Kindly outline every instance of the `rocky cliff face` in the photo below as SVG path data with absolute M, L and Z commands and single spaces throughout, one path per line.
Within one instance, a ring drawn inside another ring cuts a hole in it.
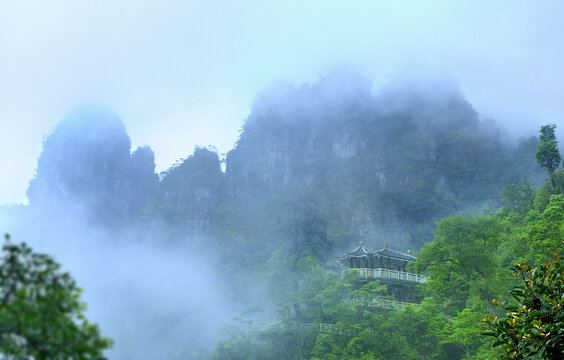
M 509 161 L 506 149 L 500 142 L 497 128 L 479 120 L 478 115 L 455 87 L 445 84 L 430 86 L 387 85 L 378 95 L 373 95 L 367 82 L 360 78 L 342 78 L 338 76 L 324 79 L 317 84 L 283 92 L 273 97 L 260 99 L 246 122 L 237 145 L 227 156 L 226 179 L 230 196 L 235 198 L 247 196 L 251 199 L 276 198 L 289 192 L 304 192 L 319 198 L 323 208 L 330 209 L 327 217 L 337 221 L 362 237 L 398 242 L 400 247 L 414 246 L 429 237 L 433 220 L 450 213 L 478 205 L 498 192 L 501 186 L 517 174 L 505 172 Z
M 224 175 L 221 170 L 219 157 L 215 151 L 200 147 L 195 149 L 194 154 L 181 161 L 163 174 L 157 204 L 159 211 L 165 222 L 184 231 L 190 231 L 205 232 L 214 223 L 215 217 L 225 198 L 225 186 Z
M 90 218 L 105 225 L 124 226 L 133 222 L 153 225 L 173 236 L 194 233 L 215 237 L 219 243 L 248 248 L 249 253 L 262 252 L 266 256 L 283 244 L 302 243 L 316 255 L 342 251 L 361 238 L 373 248 L 387 243 L 398 249 L 416 248 L 431 237 L 434 220 L 461 210 L 476 209 L 486 201 L 497 196 L 501 187 L 521 176 L 529 176 L 534 165 L 534 140 L 525 142 L 514 151 L 499 141 L 499 129 L 492 122 L 483 121 L 456 88 L 448 84 L 389 84 L 374 95 L 367 80 L 353 74 L 334 74 L 313 85 L 305 85 L 298 89 L 286 89 L 260 97 L 246 121 L 236 146 L 227 154 L 225 175 L 221 170 L 220 158 L 213 149 L 196 148 L 195 153 L 163 173 L 160 182 L 155 172 L 154 155 L 150 148 L 142 147 L 131 153 L 129 137 L 120 118 L 108 110 L 82 109 L 69 115 L 46 137 L 35 177 L 30 183 L 28 191 L 31 206 L 57 214 L 69 212 L 69 204 L 80 204 Z
M 136 214 L 156 189 L 159 180 L 154 172 L 154 156 L 151 148 L 143 147 L 130 154 L 130 139 L 123 124 L 117 115 L 105 109 L 86 107 L 77 110 L 61 121 L 45 139 L 43 145 L 43 150 L 39 158 L 35 177 L 30 182 L 27 192 L 31 207 L 41 207 L 45 211 L 63 215 L 81 208 L 90 219 L 107 224 L 123 223 Z

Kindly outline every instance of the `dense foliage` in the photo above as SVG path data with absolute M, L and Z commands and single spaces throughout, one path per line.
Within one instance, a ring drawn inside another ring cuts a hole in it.
M 279 292 L 274 297 L 279 300 L 280 322 L 265 328 L 253 327 L 252 322 L 228 331 L 228 338 L 219 344 L 211 359 L 443 359 L 490 359 L 496 355 L 509 359 L 526 358 L 527 354 L 539 353 L 543 358 L 556 359 L 563 355 L 561 346 L 563 333 L 562 267 L 558 261 L 540 265 L 543 260 L 551 258 L 554 251 L 563 248 L 564 224 L 564 194 L 553 194 L 545 207 L 534 207 L 535 197 L 543 197 L 542 188 L 535 193 L 526 181 L 506 186 L 503 191 L 504 205 L 498 212 L 473 216 L 459 215 L 445 218 L 438 222 L 433 241 L 423 246 L 413 270 L 425 271 L 429 277 L 426 285 L 416 288 L 421 304 L 409 306 L 402 310 L 385 310 L 368 307 L 366 302 L 351 301 L 360 298 L 381 298 L 385 292 L 374 282 L 362 286 L 352 278 L 342 278 L 324 270 L 314 258 L 299 259 L 294 285 L 287 288 L 275 287 Z M 493 349 L 490 338 L 481 336 L 480 321 L 485 318 L 494 331 L 486 333 L 499 337 Z M 511 263 L 516 260 L 528 260 L 516 265 L 524 287 L 511 275 Z M 331 324 L 341 329 L 341 333 L 323 332 L 323 324 Z M 496 348 L 503 340 L 507 342 L 503 352 Z M 521 357 L 512 355 L 517 349 Z M 540 266 L 534 270 L 531 263 Z M 497 307 L 502 301 L 506 306 Z
M 152 149 L 144 146 L 131 153 L 130 140 L 120 119 L 112 111 L 86 109 L 70 114 L 46 137 L 36 174 L 29 187 L 30 206 L 22 211 L 34 224 L 70 222 L 75 213 L 85 214 L 89 225 L 111 230 L 116 240 L 155 241 L 154 236 L 202 254 L 229 284 L 225 296 L 231 302 L 265 307 L 267 313 L 278 310 L 278 323 L 257 326 L 257 312 L 247 312 L 240 327 L 231 327 L 210 358 L 214 359 L 488 359 L 494 351 L 488 338 L 480 336 L 479 320 L 492 314 L 503 315 L 490 300 L 504 298 L 515 280 L 510 271 L 513 261 L 525 261 L 537 265 L 550 260 L 553 252 L 562 247 L 564 220 L 564 171 L 558 170 L 559 158 L 553 126 L 542 127 L 540 138 L 530 137 L 512 145 L 501 142 L 500 131 L 493 121 L 482 120 L 457 88 L 449 84 L 389 84 L 374 95 L 368 81 L 353 74 L 333 74 L 314 84 L 261 96 L 252 109 L 234 149 L 222 159 L 213 147 L 199 148 L 157 177 Z M 387 243 L 396 250 L 421 249 L 411 272 L 425 272 L 429 276 L 426 286 L 414 288 L 412 297 L 420 304 L 396 311 L 374 309 L 366 304 L 387 299 L 383 284 L 360 285 L 351 278 L 342 278 L 334 257 L 362 239 L 374 249 Z M 549 171 L 549 179 L 543 183 L 544 174 L 537 161 Z
M 508 312 L 503 319 L 493 315 L 484 320 L 485 335 L 495 336 L 497 340 L 493 346 L 501 346 L 505 352 L 500 359 L 526 359 L 536 356 L 546 359 L 560 359 L 564 357 L 564 268 L 556 253 L 554 260 L 543 264 L 536 268 L 527 263 L 519 263 L 515 265 L 515 276 L 520 278 L 520 284 L 513 289 L 510 293 L 518 303 L 507 302 L 503 303 L 494 299 L 494 304 L 502 307 Z
M 102 351 L 110 347 L 112 343 L 110 339 L 101 336 L 97 326 L 88 322 L 84 316 L 85 304 L 80 301 L 80 290 L 69 274 L 60 271 L 60 265 L 47 255 L 35 253 L 25 244 L 12 244 L 6 235 L 6 241 L 2 248 L 2 258 L 0 258 L 0 355 L 4 359 L 104 359 Z

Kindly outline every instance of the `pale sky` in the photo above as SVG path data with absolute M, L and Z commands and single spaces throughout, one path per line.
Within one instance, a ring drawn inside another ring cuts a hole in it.
M 232 148 L 254 100 L 262 90 L 274 82 L 283 81 L 296 85 L 317 80 L 320 74 L 344 63 L 354 66 L 377 85 L 398 74 L 446 73 L 457 79 L 465 95 L 482 117 L 494 118 L 514 136 L 536 133 L 541 124 L 556 123 L 560 128 L 557 134 L 564 140 L 564 2 L 560 1 L 344 1 L 183 1 L 177 0 L 135 1 L 50 1 L 0 0 L 0 157 L 2 168 L 0 180 L 0 202 L 25 202 L 27 183 L 33 176 L 43 137 L 57 122 L 79 104 L 93 101 L 106 103 L 122 117 L 135 146 L 150 145 L 156 153 L 157 171 L 165 170 L 178 159 L 188 157 L 196 145 L 215 145 L 222 154 Z

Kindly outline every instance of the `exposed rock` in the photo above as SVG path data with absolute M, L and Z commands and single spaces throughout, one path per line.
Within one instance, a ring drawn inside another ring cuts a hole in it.
M 58 216 L 74 212 L 79 207 L 91 220 L 109 225 L 118 225 L 125 222 L 145 205 L 155 188 L 157 179 L 154 170 L 154 156 L 149 147 L 140 148 L 131 156 L 130 151 L 130 140 L 123 123 L 115 113 L 101 107 L 81 107 L 62 120 L 44 140 L 42 153 L 39 158 L 35 177 L 30 182 L 27 192 L 31 207 L 40 207 L 46 212 L 51 212 Z
M 227 156 L 226 179 L 231 198 L 272 199 L 292 191 L 315 193 L 323 202 L 335 204 L 332 210 L 340 223 L 365 236 L 394 239 L 409 247 L 424 240 L 421 236 L 430 237 L 433 221 L 454 211 L 478 204 L 497 194 L 499 188 L 512 178 L 514 173 L 496 174 L 508 159 L 499 138 L 499 130 L 490 124 L 485 126 L 457 88 L 448 83 L 426 84 L 390 84 L 373 96 L 368 82 L 357 76 L 330 76 L 313 85 L 305 85 L 296 90 L 279 93 L 273 98 L 262 97 L 247 119 L 237 145 Z

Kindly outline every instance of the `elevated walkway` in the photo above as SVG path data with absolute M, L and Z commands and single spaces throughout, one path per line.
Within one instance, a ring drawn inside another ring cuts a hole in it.
M 325 323 L 297 323 L 294 321 L 283 322 L 279 320 L 274 322 L 260 322 L 251 324 L 248 332 L 262 332 L 274 330 L 289 330 L 291 331 L 299 329 L 346 336 L 354 335 L 351 329 L 333 324 Z M 404 302 L 381 298 L 365 299 L 367 298 L 354 298 L 347 300 L 347 302 L 361 305 L 362 306 L 391 310 L 402 310 L 409 306 L 418 306 L 420 304 Z M 371 328 L 369 330 L 374 332 Z
M 382 298 L 377 297 L 372 299 L 358 298 L 353 298 L 348 301 L 354 303 L 359 304 L 366 307 L 386 309 L 393 310 L 402 310 L 409 306 L 420 306 L 416 303 L 411 303 L 393 300 Z

